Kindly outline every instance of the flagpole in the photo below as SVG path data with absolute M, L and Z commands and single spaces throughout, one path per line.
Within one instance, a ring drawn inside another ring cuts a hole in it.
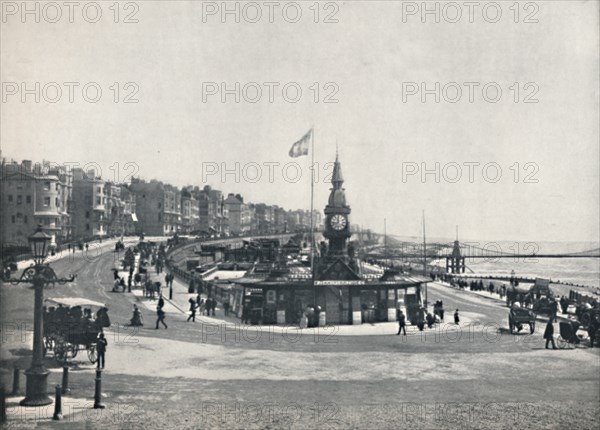
M 314 125 L 311 129 L 311 168 L 310 166 L 311 173 L 310 177 L 311 189 L 310 196 L 311 194 L 310 214 L 310 218 L 311 222 L 310 226 L 311 244 L 311 284 L 313 292 L 313 304 L 316 314 L 316 309 L 317 305 L 316 300 L 315 277 L 314 258 L 315 251 L 314 234 L 314 216 L 313 212 L 314 208 Z

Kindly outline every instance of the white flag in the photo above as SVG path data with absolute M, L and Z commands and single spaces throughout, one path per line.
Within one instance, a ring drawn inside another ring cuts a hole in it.
M 301 139 L 293 144 L 289 152 L 290 157 L 294 158 L 306 155 L 308 155 L 309 147 L 309 142 L 311 138 L 313 130 L 312 131 L 312 127 Z

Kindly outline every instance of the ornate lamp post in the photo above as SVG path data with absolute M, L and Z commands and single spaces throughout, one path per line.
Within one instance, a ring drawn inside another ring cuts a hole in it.
M 57 283 L 62 284 L 75 280 L 75 274 L 68 279 L 58 279 L 53 269 L 47 264 L 43 264 L 49 250 L 51 237 L 42 231 L 41 225 L 28 239 L 35 264 L 25 269 L 19 279 L 7 279 L 7 281 L 15 285 L 21 283 L 32 283 L 35 291 L 34 314 L 33 354 L 31 367 L 25 372 L 26 378 L 26 397 L 19 403 L 24 406 L 41 406 L 49 404 L 53 401 L 47 396 L 47 377 L 49 373 L 43 362 L 43 290 L 45 285 Z

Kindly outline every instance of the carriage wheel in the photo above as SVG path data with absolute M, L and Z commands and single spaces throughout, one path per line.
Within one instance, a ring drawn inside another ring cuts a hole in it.
M 96 349 L 94 344 L 91 344 L 88 349 L 87 352 L 88 358 L 91 363 L 94 364 L 97 362 L 98 357 Z
M 76 357 L 78 352 L 78 346 L 73 344 L 68 344 L 67 346 L 68 358 L 72 358 L 71 359 Z
M 68 347 L 66 343 L 60 340 L 59 340 L 55 346 L 54 349 L 54 355 L 55 359 L 58 364 L 62 364 L 66 362 L 68 355 Z
M 569 346 L 569 342 L 566 341 L 563 337 L 559 335 L 557 339 L 558 348 L 563 349 L 567 348 Z

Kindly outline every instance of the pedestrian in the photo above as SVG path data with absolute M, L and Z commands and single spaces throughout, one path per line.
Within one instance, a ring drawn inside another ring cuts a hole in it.
M 460 322 L 459 313 L 459 309 L 456 309 L 455 313 L 454 314 L 454 321 L 457 326 Z
M 208 297 L 205 302 L 205 308 L 207 317 L 208 316 L 210 316 L 210 311 L 212 307 L 212 298 L 210 297 Z
M 444 319 L 444 313 L 443 302 L 441 299 L 439 302 L 439 313 L 440 319 L 443 323 Z
M 133 307 L 133 314 L 129 324 L 132 326 L 143 326 L 143 318 L 136 304 L 134 304 Z
M 159 323 L 162 323 L 166 330 L 168 328 L 164 320 L 165 316 L 165 312 L 163 311 L 162 307 L 157 307 L 157 318 L 155 330 L 159 328 Z
M 398 315 L 398 319 L 399 327 L 397 335 L 400 335 L 401 332 L 403 332 L 403 335 L 406 336 L 406 332 L 405 328 L 406 324 L 406 318 L 402 311 L 403 310 L 400 310 Z
M 214 298 L 213 297 L 211 304 L 212 315 L 213 317 L 215 316 L 215 312 L 217 304 L 217 300 Z
M 86 252 L 87 252 L 89 248 L 89 244 L 87 243 L 86 242 L 85 247 Z
M 420 308 L 417 313 L 417 326 L 419 330 L 419 331 L 423 331 L 425 326 L 425 312 L 424 308 Z
M 126 286 L 124 278 L 125 277 L 121 277 L 119 280 L 119 284 L 122 289 L 122 292 L 125 292 Z
M 588 326 L 587 330 L 590 341 L 590 347 L 592 348 L 594 347 L 594 343 L 597 339 L 596 338 L 596 333 L 600 327 L 600 322 L 598 321 L 598 317 L 592 317 L 591 321 L 588 325 Z
M 242 323 L 244 324 L 248 324 L 249 318 L 249 309 L 247 304 L 244 304 L 242 308 Z
M 98 339 L 96 343 L 96 349 L 98 357 L 97 358 L 97 368 L 100 369 L 100 368 L 104 369 L 105 365 L 105 354 L 107 346 L 107 341 L 103 333 L 100 333 Z
M 551 300 L 550 305 L 550 310 L 552 314 L 551 317 L 551 319 L 556 319 L 558 308 L 558 304 L 556 300 L 557 299 L 549 299 Z
M 550 318 L 547 324 L 545 329 L 543 338 L 546 339 L 545 348 L 549 350 L 548 346 L 551 341 L 552 347 L 552 349 L 557 349 L 556 345 L 555 344 L 553 336 L 554 332 L 553 322 L 553 318 Z
M 159 298 L 159 300 L 157 306 L 162 309 L 163 308 L 165 304 L 164 299 L 162 295 L 162 293 Z
M 224 314 L 226 316 L 228 316 L 230 304 L 228 299 L 226 299 L 223 304 Z
M 426 320 L 428 328 L 432 328 L 435 322 L 435 318 L 433 316 L 429 311 L 426 316 Z
M 193 322 L 195 322 L 195 318 L 197 305 L 194 299 L 193 298 L 189 298 L 190 308 L 190 314 L 186 322 L 190 322 L 190 318 Z

